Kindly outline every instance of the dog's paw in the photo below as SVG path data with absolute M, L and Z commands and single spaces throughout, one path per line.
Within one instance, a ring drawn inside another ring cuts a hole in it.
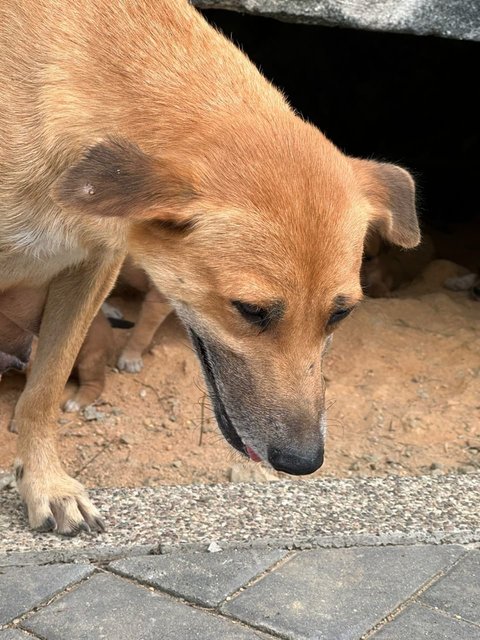
M 18 429 L 14 418 L 12 417 L 9 422 L 8 425 L 8 430 L 9 432 L 17 434 L 18 433 Z
M 107 318 L 118 319 L 116 320 L 123 319 L 123 314 L 120 310 L 109 303 L 108 302 L 104 302 L 101 307 L 104 314 Z
M 141 371 L 144 365 L 143 360 L 141 356 L 137 354 L 133 355 L 133 354 L 122 353 L 119 358 L 117 364 L 117 368 L 122 371 L 125 371 L 129 373 L 137 373 Z
M 41 532 L 51 531 L 66 536 L 74 536 L 82 532 L 102 532 L 105 528 L 99 512 L 89 499 L 85 490 L 81 484 L 61 470 L 53 474 L 37 473 L 28 470 L 17 460 L 15 469 L 17 487 L 26 507 L 30 526 L 33 530 Z
M 474 284 L 477 276 L 473 272 L 465 275 L 456 277 L 450 277 L 445 280 L 444 285 L 447 289 L 454 291 L 466 291 L 470 289 Z
M 76 400 L 73 397 L 65 402 L 62 408 L 62 410 L 66 413 L 72 413 L 79 412 L 81 409 L 80 403 Z

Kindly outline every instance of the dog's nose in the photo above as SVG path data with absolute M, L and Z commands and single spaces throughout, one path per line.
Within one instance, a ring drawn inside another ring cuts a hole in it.
M 285 472 L 292 475 L 304 475 L 311 474 L 322 466 L 324 458 L 324 451 L 322 446 L 321 448 L 307 453 L 303 452 L 301 455 L 297 452 L 275 448 L 268 449 L 268 461 L 276 470 Z

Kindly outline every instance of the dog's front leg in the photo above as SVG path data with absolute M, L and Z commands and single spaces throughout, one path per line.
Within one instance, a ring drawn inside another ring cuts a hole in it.
M 54 419 L 64 387 L 89 325 L 103 300 L 114 283 L 124 257 L 122 252 L 93 256 L 80 266 L 64 272 L 55 278 L 50 285 L 40 331 L 37 354 L 24 391 L 16 407 L 15 421 L 18 432 L 18 457 L 16 461 L 16 475 L 19 492 L 27 507 L 30 526 L 37 530 L 53 530 L 65 535 L 74 535 L 81 530 L 102 530 L 103 526 L 97 510 L 89 500 L 83 486 L 64 471 L 57 453 Z

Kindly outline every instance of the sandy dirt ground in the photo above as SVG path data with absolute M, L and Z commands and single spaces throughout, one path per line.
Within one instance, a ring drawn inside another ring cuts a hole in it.
M 465 293 L 451 293 L 440 285 L 451 272 L 450 264 L 438 261 L 431 264 L 425 276 L 388 299 L 366 300 L 336 333 L 325 367 L 328 386 L 329 428 L 324 467 L 316 474 L 331 477 L 400 475 L 450 472 L 467 473 L 480 469 L 480 303 L 470 300 Z M 232 479 L 274 479 L 274 475 L 243 459 L 229 448 L 216 427 L 198 364 L 183 331 L 172 314 L 157 332 L 154 348 L 145 357 L 145 368 L 138 374 L 121 373 L 111 368 L 102 401 L 84 415 L 62 414 L 58 421 L 61 456 L 69 471 L 88 486 L 130 486 L 168 484 L 228 482 Z M 5 376 L 0 385 L 0 469 L 8 469 L 14 457 L 16 435 L 7 432 L 7 423 L 23 383 L 21 376 Z M 120 300 L 112 300 L 133 320 L 141 299 Z M 118 349 L 127 337 L 125 331 L 115 330 Z

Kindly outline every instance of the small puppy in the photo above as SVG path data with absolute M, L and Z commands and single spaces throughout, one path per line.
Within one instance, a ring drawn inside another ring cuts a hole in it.
M 454 291 L 469 291 L 470 297 L 475 300 L 480 301 L 480 268 L 478 273 L 468 273 L 466 275 L 448 278 L 443 285 L 448 289 Z
M 112 362 L 114 351 L 114 341 L 112 328 L 132 329 L 130 336 L 117 362 L 118 368 L 129 372 L 139 372 L 143 366 L 142 354 L 149 348 L 155 333 L 171 310 L 165 299 L 151 283 L 143 271 L 133 266 L 131 260 L 127 259 L 120 273 L 119 282 L 120 287 L 126 284 L 145 294 L 137 324 L 124 320 L 117 310 L 105 302 L 93 320 L 77 357 L 71 374 L 78 380 L 78 388 L 74 396 L 66 400 L 63 405 L 63 410 L 67 412 L 79 411 L 97 400 L 104 390 L 107 365 Z M 3 373 L 9 370 L 28 371 L 32 358 L 32 341 L 38 333 L 48 289 L 20 289 L 10 290 L 0 298 L 4 312 L 0 311 L 0 380 Z M 12 420 L 10 430 L 15 431 Z
M 434 246 L 429 236 L 423 236 L 421 244 L 417 247 L 407 252 L 397 247 L 392 246 L 382 240 L 378 234 L 371 234 L 367 239 L 365 244 L 361 272 L 362 287 L 366 296 L 374 298 L 389 297 L 393 291 L 413 281 L 427 266 L 434 258 Z
M 20 289 L 10 291 L 7 299 L 10 318 L 6 316 L 4 311 L 0 313 L 0 375 L 10 370 L 24 372 L 28 376 L 34 355 L 35 338 L 39 328 L 47 290 L 38 290 Z M 73 397 L 67 399 L 63 407 L 65 411 L 77 411 L 96 401 L 103 391 L 105 384 L 106 364 L 113 357 L 114 345 L 111 323 L 101 310 L 95 316 L 74 364 L 73 373 L 78 380 L 78 388 Z M 132 323 L 115 321 L 115 326 L 132 327 Z M 15 420 L 11 419 L 9 426 L 10 431 L 16 432 Z

